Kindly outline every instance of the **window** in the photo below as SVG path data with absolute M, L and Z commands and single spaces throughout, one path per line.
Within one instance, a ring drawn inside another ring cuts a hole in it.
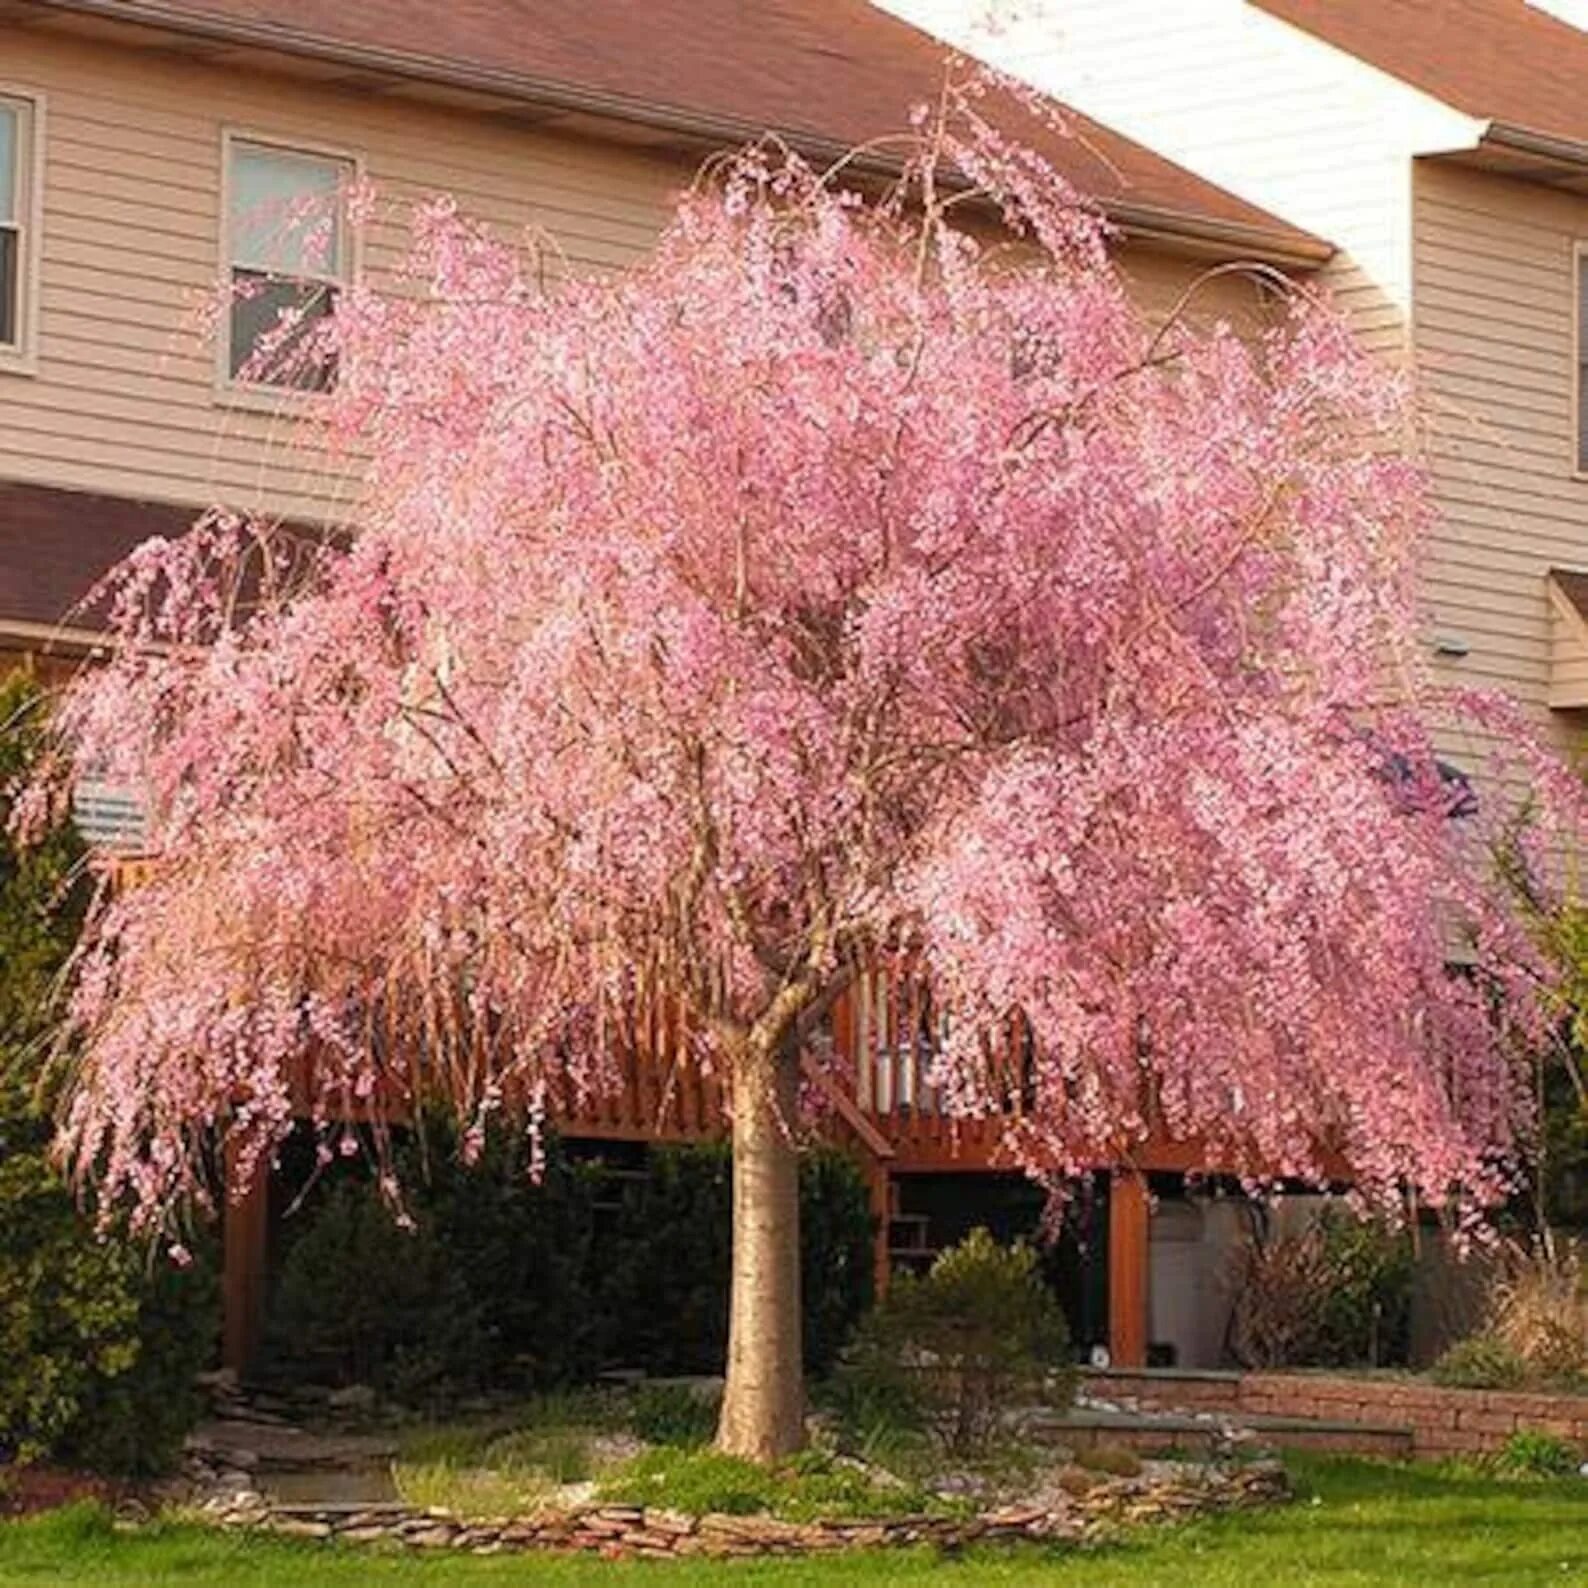
M 1575 467 L 1579 474 L 1588 474 L 1588 243 L 1578 242 L 1575 251 L 1575 289 L 1576 298 L 1575 321 L 1575 412 L 1576 434 L 1574 440 Z
M 35 188 L 34 167 L 35 111 L 31 101 L 0 93 L 0 354 L 24 353 L 31 305 Z
M 348 275 L 347 188 L 354 172 L 350 161 L 257 141 L 229 137 L 226 144 L 227 174 L 226 254 L 229 271 L 229 310 L 224 368 L 230 381 L 308 391 L 326 391 L 335 379 L 334 357 L 322 345 L 315 329 L 329 316 Z
M 138 796 L 126 787 L 97 777 L 85 776 L 76 783 L 73 792 L 73 816 L 80 834 L 93 847 L 135 852 L 145 846 L 144 810 Z

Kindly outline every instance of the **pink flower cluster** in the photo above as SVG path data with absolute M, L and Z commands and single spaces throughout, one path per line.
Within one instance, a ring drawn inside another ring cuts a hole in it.
M 437 204 L 420 214 L 406 291 L 345 293 L 332 322 L 340 380 L 324 422 L 361 469 L 354 534 L 312 551 L 281 527 L 213 515 L 182 542 L 145 546 L 110 581 L 116 656 L 72 689 L 61 724 L 77 758 L 146 789 L 159 877 L 105 903 L 79 956 L 69 1022 L 82 1062 L 65 1144 L 153 1223 L 198 1193 L 216 1127 L 249 1158 L 272 1152 L 296 1112 L 335 1125 L 438 1093 L 475 1123 L 495 1108 L 597 1091 L 651 1001 L 680 1005 L 698 1059 L 804 1039 L 869 955 L 907 947 L 926 966 L 950 1032 L 936 1077 L 960 1112 L 992 1106 L 980 1034 L 1022 1010 L 1034 1035 L 1033 1101 L 1011 1140 L 1022 1162 L 1046 1173 L 1132 1151 L 1155 1129 L 1202 1141 L 1255 1174 L 1321 1175 L 1344 1161 L 1368 1196 L 1488 1199 L 1500 1191 L 1526 1096 L 1517 1059 L 1539 1032 L 1541 969 L 1486 856 L 1502 796 L 1456 818 L 1430 730 L 1446 711 L 1417 667 L 1412 572 L 1424 507 L 1420 474 L 1400 453 L 1405 395 L 1325 306 L 1294 295 L 1255 336 L 1191 315 L 1157 326 L 1131 301 L 1097 220 L 1037 156 L 1002 139 L 972 98 L 929 128 L 899 193 L 866 200 L 772 148 L 751 151 L 683 201 L 650 262 L 622 276 L 542 284 L 537 266 Z M 1575 783 L 1552 776 L 1545 805 L 1562 831 L 1581 821 Z

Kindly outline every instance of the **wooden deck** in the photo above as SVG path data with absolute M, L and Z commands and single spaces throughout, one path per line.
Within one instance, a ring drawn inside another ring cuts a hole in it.
M 889 1163 L 895 1172 L 1011 1167 L 1000 1151 L 1006 1125 L 1025 1097 L 1023 1037 L 1014 1025 L 989 1047 L 988 1060 L 1002 1108 L 981 1117 L 951 1116 L 931 1080 L 935 1051 L 929 997 L 920 979 L 881 970 L 864 975 L 836 1002 L 822 1056 L 810 1055 L 805 1064 L 806 1087 L 822 1129 Z M 580 1099 L 568 1095 L 552 1105 L 552 1117 L 560 1132 L 571 1137 L 649 1141 L 705 1141 L 728 1133 L 727 1099 L 723 1079 L 686 1056 L 681 1032 L 653 1028 L 643 1041 L 621 1055 L 615 1085 Z
M 1004 1144 L 1008 1126 L 1028 1104 L 1030 1053 L 1024 1025 L 1012 1019 L 985 1043 L 993 1108 L 979 1117 L 951 1114 L 931 1080 L 938 1029 L 925 979 L 895 964 L 862 975 L 836 1003 L 821 1054 L 807 1057 L 804 1074 L 822 1134 L 855 1152 L 870 1185 L 878 1286 L 885 1287 L 891 1272 L 890 1231 L 896 1222 L 898 1177 L 918 1174 L 1017 1172 Z M 721 1138 L 730 1131 L 725 1081 L 688 1056 L 682 1032 L 672 1023 L 653 1021 L 643 1037 L 623 1051 L 609 1085 L 577 1095 L 568 1089 L 550 1099 L 550 1122 L 568 1139 L 686 1143 Z M 1203 1167 L 1204 1159 L 1194 1146 L 1166 1142 L 1129 1167 L 1100 1165 L 1114 1177 L 1109 1209 L 1110 1342 L 1116 1365 L 1143 1365 L 1147 1338 L 1148 1201 L 1142 1176 L 1150 1170 Z M 224 1225 L 224 1358 L 241 1371 L 254 1357 L 263 1306 L 268 1194 L 265 1183 L 233 1184 L 229 1180 Z M 125 855 L 111 862 L 116 886 L 135 886 L 151 876 L 155 862 Z

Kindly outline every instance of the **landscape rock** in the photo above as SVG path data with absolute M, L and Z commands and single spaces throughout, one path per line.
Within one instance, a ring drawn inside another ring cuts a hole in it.
M 287 1537 L 416 1551 L 443 1550 L 483 1555 L 533 1551 L 585 1552 L 612 1559 L 782 1556 L 929 1544 L 953 1552 L 977 1542 L 1062 1541 L 1085 1547 L 1106 1541 L 1127 1525 L 1162 1525 L 1217 1512 L 1276 1504 L 1289 1498 L 1288 1477 L 1277 1461 L 1148 1461 L 1137 1472 L 1107 1473 L 1071 1465 L 1050 1466 L 1040 1482 L 1016 1503 L 983 1501 L 978 1515 L 919 1515 L 789 1522 L 761 1515 L 688 1515 L 670 1509 L 599 1503 L 588 1485 L 563 1487 L 556 1506 L 515 1517 L 465 1519 L 447 1510 L 348 1498 L 345 1474 L 390 1460 L 391 1446 L 375 1439 L 255 1420 L 252 1406 L 235 1393 L 226 1414 L 189 1437 L 181 1477 L 162 1489 L 161 1498 L 191 1506 L 202 1519 L 226 1529 L 262 1529 Z M 292 1491 L 307 1503 L 288 1503 L 271 1492 L 272 1474 L 291 1474 Z M 972 1506 L 979 1502 L 974 1486 L 955 1491 Z M 220 1380 L 212 1393 L 228 1393 Z

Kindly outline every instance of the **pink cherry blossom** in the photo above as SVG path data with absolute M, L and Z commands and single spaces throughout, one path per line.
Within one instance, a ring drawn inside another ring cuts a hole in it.
M 216 1132 L 256 1164 L 307 1114 L 335 1144 L 348 1114 L 384 1125 L 422 1093 L 444 1096 L 470 1132 L 501 1106 L 547 1115 L 612 1083 L 617 1056 L 654 1010 L 678 1011 L 695 1061 L 733 1071 L 737 1055 L 819 1042 L 831 1001 L 875 955 L 915 955 L 947 1032 L 935 1077 L 960 1114 L 997 1107 L 981 1037 L 1020 1011 L 1034 1039 L 1029 1105 L 1010 1128 L 1014 1160 L 1047 1176 L 1132 1154 L 1158 1129 L 1259 1176 L 1322 1176 L 1343 1160 L 1366 1198 L 1485 1204 L 1504 1192 L 1527 1093 L 1520 1058 L 1541 1033 L 1544 972 L 1487 852 L 1530 787 L 1542 866 L 1580 831 L 1581 793 L 1503 701 L 1444 699 L 1419 663 L 1413 570 L 1428 509 L 1420 470 L 1403 455 L 1408 396 L 1325 304 L 1297 291 L 1252 335 L 1188 315 L 1158 326 L 1136 306 L 1109 257 L 1106 228 L 1037 155 L 1000 137 L 974 94 L 929 128 L 898 194 L 862 199 L 773 146 L 750 151 L 684 198 L 650 261 L 623 275 L 557 281 L 438 202 L 419 212 L 403 291 L 350 290 L 329 325 L 341 376 L 322 429 L 358 470 L 353 534 L 312 551 L 279 525 L 216 511 L 180 541 L 143 546 L 101 592 L 118 641 L 113 660 L 72 687 L 59 721 L 76 759 L 145 789 L 159 876 L 102 903 L 76 964 L 67 1023 L 80 1074 L 63 1130 L 66 1151 L 153 1226 L 201 1196 Z M 1511 743 L 1511 771 L 1459 803 L 1434 756 L 1436 726 L 1466 716 Z M 1014 259 L 994 215 L 1024 234 Z

